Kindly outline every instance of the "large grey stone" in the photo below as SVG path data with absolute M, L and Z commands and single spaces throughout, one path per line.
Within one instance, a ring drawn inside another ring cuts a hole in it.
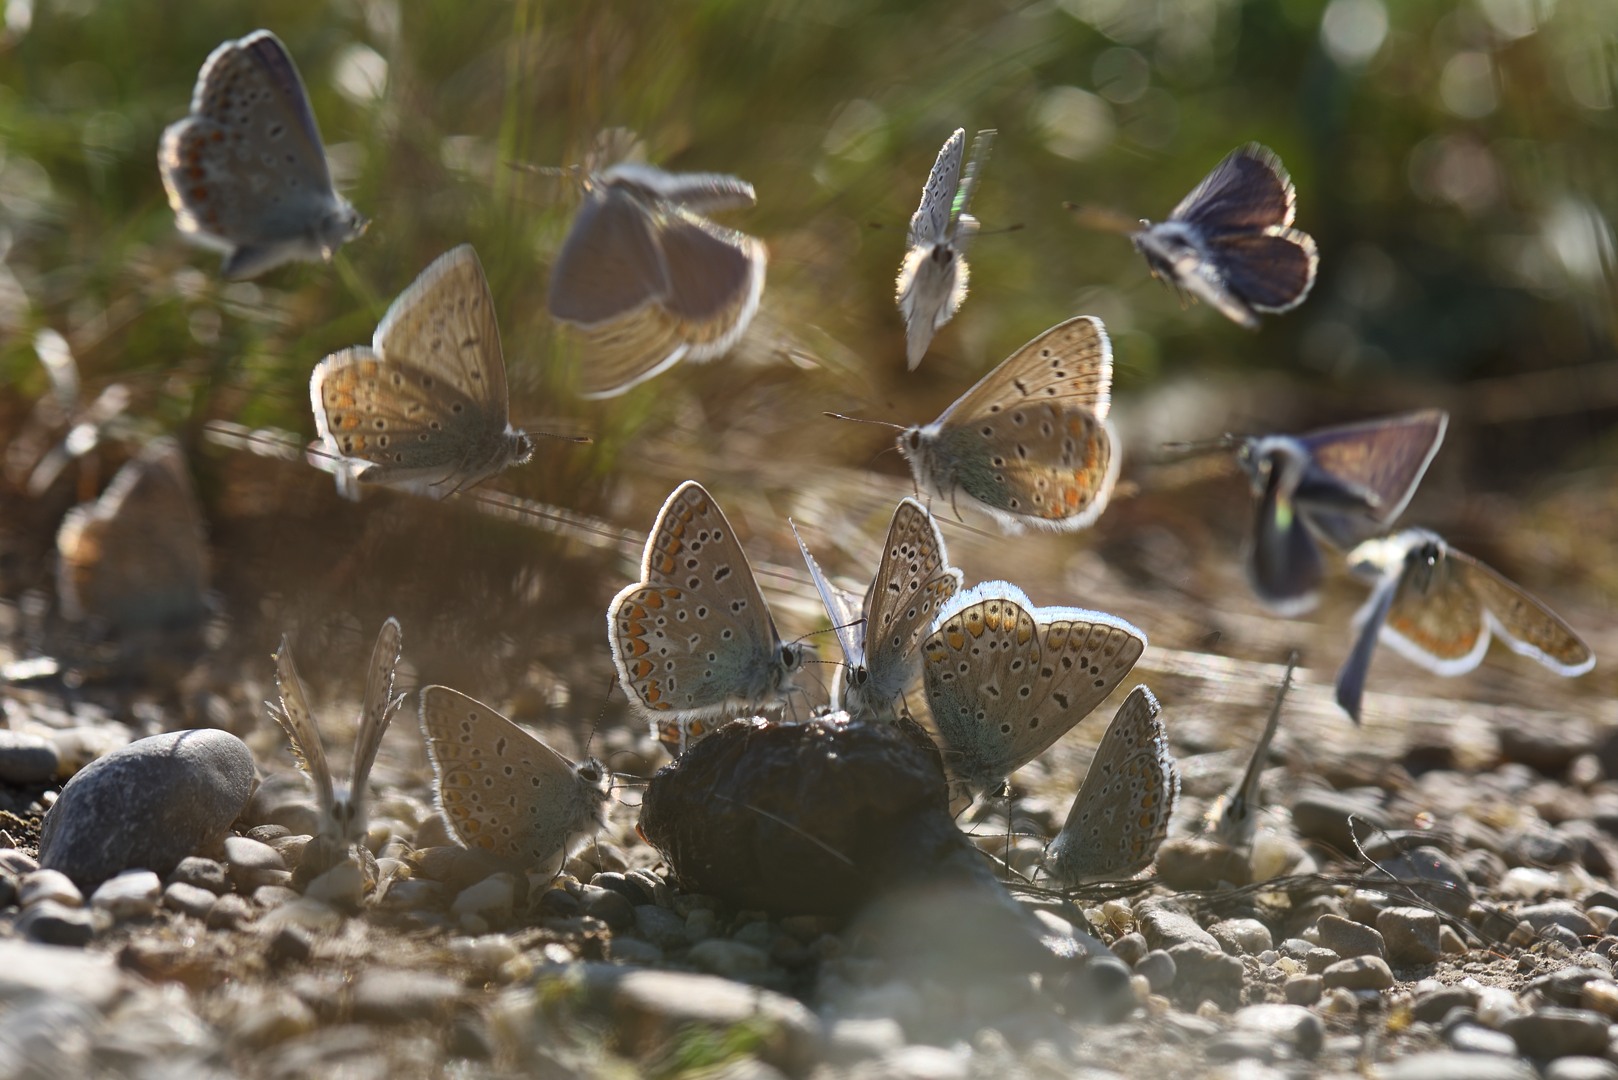
M 252 754 L 243 742 L 231 734 L 213 729 L 194 729 L 140 739 L 91 763 L 70 780 L 43 821 L 39 859 L 42 866 L 63 871 L 87 892 L 125 869 L 142 868 L 167 876 L 187 855 L 220 842 L 251 796 L 255 780 Z

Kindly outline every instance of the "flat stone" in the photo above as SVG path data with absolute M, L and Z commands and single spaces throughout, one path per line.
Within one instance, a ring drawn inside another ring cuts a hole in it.
M 1321 973 L 1326 986 L 1351 990 L 1381 990 L 1389 988 L 1394 984 L 1393 975 L 1385 960 L 1378 956 L 1360 956 L 1333 963 Z
M 1514 1039 L 1519 1050 L 1526 1056 L 1542 1060 L 1572 1055 L 1603 1055 L 1607 1049 L 1609 1021 L 1604 1015 L 1588 1010 L 1551 1007 L 1507 1020 L 1500 1028 Z
M 1552 901 L 1522 908 L 1516 912 L 1516 918 L 1527 923 L 1537 931 L 1542 931 L 1553 925 L 1563 926 L 1578 937 L 1595 937 L 1599 930 L 1576 904 L 1564 901 Z
M 83 895 L 76 885 L 64 874 L 57 870 L 41 869 L 25 875 L 18 884 L 18 901 L 24 908 L 47 901 L 70 907 L 83 906 Z
M 1166 950 L 1175 963 L 1177 972 L 1173 987 L 1177 998 L 1183 1001 L 1211 1001 L 1223 1008 L 1235 1007 L 1239 1002 L 1245 971 L 1242 960 L 1217 950 L 1207 950 L 1193 943 L 1185 943 Z
M 1330 949 L 1319 947 L 1313 947 L 1304 956 L 1305 969 L 1308 974 L 1321 974 L 1329 967 L 1343 959 L 1336 952 Z
M 1283 995 L 1288 1003 L 1303 1006 L 1313 1005 L 1320 1000 L 1324 989 L 1323 976 L 1305 974 L 1289 977 L 1283 985 Z
M 42 900 L 24 909 L 15 924 L 17 932 L 29 939 L 42 944 L 61 946 L 84 946 L 94 938 L 95 926 L 92 913 L 80 907 L 70 907 L 51 900 Z
M 688 958 L 693 965 L 707 972 L 728 978 L 745 981 L 758 977 L 770 969 L 770 954 L 763 949 L 738 941 L 714 938 L 697 943 L 689 949 Z
M 287 870 L 287 865 L 280 852 L 267 843 L 244 836 L 228 836 L 224 842 L 226 860 L 232 871 Z
M 492 928 L 503 926 L 510 922 L 514 910 L 516 891 L 516 878 L 509 872 L 498 872 L 461 891 L 451 905 L 451 913 L 459 919 L 463 928 L 474 933 L 485 932 Z
M 1469 988 L 1461 986 L 1442 986 L 1434 989 L 1418 993 L 1412 1003 L 1412 1014 L 1416 1020 L 1431 1023 L 1438 1023 L 1454 1008 L 1474 1009 L 1477 1001 L 1477 994 Z
M 1114 941 L 1111 946 L 1113 953 L 1130 966 L 1134 967 L 1145 956 L 1149 949 L 1144 936 L 1137 932 L 1132 932 L 1121 936 Z
M 1446 853 L 1434 847 L 1422 846 L 1384 860 L 1372 884 L 1386 888 L 1388 875 L 1402 883 L 1407 895 L 1413 893 L 1447 913 L 1464 917 L 1474 898 L 1473 889 L 1464 869 Z
M 1252 881 L 1252 869 L 1248 859 L 1227 845 L 1206 836 L 1170 837 L 1161 844 L 1155 860 L 1155 869 L 1159 879 L 1172 890 L 1212 889 L 1223 883 L 1239 887 Z
M 1383 936 L 1374 928 L 1337 915 L 1325 914 L 1317 919 L 1315 926 L 1319 934 L 1320 944 L 1345 959 L 1362 956 L 1385 957 L 1386 951 Z
M 1324 1040 L 1324 1027 L 1320 1019 L 1306 1008 L 1289 1004 L 1256 1004 L 1239 1009 L 1232 1016 L 1233 1025 L 1239 1030 L 1262 1035 L 1289 1046 L 1297 1056 L 1311 1059 L 1319 1054 Z
M 1134 973 L 1144 977 L 1153 993 L 1166 993 L 1173 984 L 1178 972 L 1177 964 L 1172 956 L 1165 950 L 1151 950 L 1146 953 L 1134 967 Z
M 241 929 L 253 920 L 255 912 L 251 901 L 239 894 L 233 893 L 216 898 L 205 918 L 205 924 L 211 929 Z
M 109 879 L 98 886 L 91 898 L 91 905 L 94 909 L 105 912 L 116 921 L 150 918 L 156 912 L 163 888 L 162 882 L 155 873 L 147 870 L 129 870 Z
M 444 1018 L 454 1011 L 466 994 L 464 987 L 455 980 L 429 973 L 402 969 L 371 969 L 361 975 L 353 988 L 352 1008 L 355 1019 L 363 1022 L 385 1024 Z
M 1387 815 L 1370 800 L 1327 789 L 1308 789 L 1297 796 L 1292 807 L 1292 825 L 1300 837 L 1319 842 L 1342 854 L 1352 854 L 1355 832 L 1362 837 L 1393 827 Z M 1349 817 L 1355 818 L 1355 829 L 1350 830 Z
M 827 1060 L 834 1065 L 848 1066 L 894 1052 L 906 1045 L 904 1029 L 896 1020 L 888 1017 L 860 1017 L 834 1020 L 827 1025 L 825 1052 Z
M 578 885 L 574 893 L 582 905 L 584 913 L 602 921 L 615 931 L 627 929 L 635 924 L 636 916 L 634 906 L 621 892 L 594 885 Z
M 78 1004 L 100 1012 L 107 1010 L 134 987 L 134 983 L 119 969 L 112 955 L 13 940 L 0 940 L 0 1006 L 10 1007 L 37 998 L 52 998 Z
M 1410 1055 L 1382 1066 L 1380 1076 L 1385 1080 L 1538 1080 L 1538 1074 L 1530 1065 L 1513 1057 L 1443 1051 Z
M 41 866 L 63 871 L 82 889 L 90 889 L 127 868 L 145 868 L 166 877 L 183 858 L 220 841 L 247 802 L 255 782 L 253 757 L 241 739 L 217 729 L 199 729 L 152 736 L 135 741 L 89 764 L 66 784 L 43 821 L 39 850 Z
M 179 882 L 204 888 L 216 894 L 222 894 L 231 890 L 227 866 L 216 860 L 199 856 L 188 856 L 180 861 L 173 871 L 167 876 L 165 884 Z
M 1276 1042 L 1268 1035 L 1250 1032 L 1233 1031 L 1224 1033 L 1205 1044 L 1202 1054 L 1210 1061 L 1218 1062 L 1255 1061 L 1265 1063 L 1273 1062 L 1278 1058 L 1280 1049 Z
M 57 776 L 60 760 L 55 742 L 42 736 L 0 728 L 0 782 L 17 787 L 38 787 L 50 784 Z
M 19 878 L 40 868 L 37 860 L 22 851 L 12 848 L 0 848 L 0 873 Z
M 664 950 L 682 948 L 686 943 L 684 919 L 671 910 L 648 904 L 642 904 L 635 908 L 635 931 L 637 935 Z
M 1505 835 L 1502 854 L 1509 864 L 1518 867 L 1538 868 L 1559 866 L 1578 861 L 1579 851 L 1569 839 L 1541 826 L 1514 830 Z
M 1380 912 L 1377 917 L 1377 929 L 1385 942 L 1387 959 L 1398 965 L 1422 965 L 1435 962 L 1442 954 L 1440 935 L 1441 922 L 1437 914 L 1425 908 L 1411 907 L 1389 907 Z
M 1157 900 L 1149 900 L 1142 903 L 1137 912 L 1140 928 L 1149 945 L 1155 949 L 1169 949 L 1181 944 L 1193 944 L 1209 951 L 1222 951 L 1219 942 L 1205 930 L 1187 913 Z
M 1517 1045 L 1509 1035 L 1469 1022 L 1450 1025 L 1445 1033 L 1446 1042 L 1455 1050 L 1475 1054 L 1490 1054 L 1511 1057 L 1517 1053 Z

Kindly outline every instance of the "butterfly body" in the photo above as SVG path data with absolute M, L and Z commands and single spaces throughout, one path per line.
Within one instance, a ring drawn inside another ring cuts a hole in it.
M 699 361 L 721 356 L 738 342 L 756 312 L 763 290 L 767 254 L 760 240 L 710 222 L 701 212 L 754 205 L 752 185 L 722 174 L 673 174 L 641 164 L 623 163 L 589 178 L 583 201 L 553 267 L 547 302 L 552 317 L 569 325 L 589 359 L 581 374 L 581 397 L 614 397 L 686 360 Z
M 1063 827 L 1044 852 L 1044 868 L 1066 887 L 1130 877 L 1149 866 L 1166 835 L 1180 789 L 1179 770 L 1170 754 L 1159 703 L 1146 686 L 1137 686 L 1121 705 L 1097 749 Z
M 463 846 L 489 853 L 512 864 L 544 873 L 555 873 L 576 838 L 604 825 L 610 798 L 610 775 L 594 757 L 575 763 L 488 706 L 445 686 L 428 686 L 421 691 L 420 718 L 434 772 L 436 797 L 441 814 Z
M 1153 275 L 1172 284 L 1183 294 L 1200 299 L 1246 329 L 1258 329 L 1260 313 L 1281 313 L 1299 305 L 1312 289 L 1319 259 L 1314 238 L 1292 226 L 1296 210 L 1296 191 L 1278 157 L 1266 148 L 1252 143 L 1231 153 L 1161 222 L 1142 221 L 1142 228 L 1131 235 L 1135 248 L 1144 256 Z
M 1116 616 L 1078 608 L 1035 608 L 1018 588 L 1005 582 L 985 582 L 955 596 L 936 617 L 920 647 L 926 700 L 942 740 L 945 762 L 956 777 L 978 791 L 992 789 L 1044 751 L 1093 710 L 1127 675 L 1148 644 L 1145 634 Z
M 363 233 L 368 222 L 333 188 L 324 150 L 301 78 L 284 45 L 270 32 L 261 30 L 218 46 L 200 69 L 189 116 L 166 128 L 159 152 L 160 171 L 180 230 L 193 240 L 227 253 L 222 272 L 229 279 L 251 278 L 290 260 L 328 261 L 341 245 Z
M 979 228 L 976 219 L 966 211 L 994 131 L 980 131 L 974 141 L 973 158 L 962 177 L 965 131 L 957 128 L 940 150 L 923 192 L 921 203 L 909 222 L 907 251 L 896 279 L 896 300 L 906 327 L 908 369 L 916 369 L 936 332 L 950 320 L 968 295 L 970 273 L 964 250 Z
M 742 549 L 721 509 L 701 485 L 687 480 L 668 496 L 647 541 L 639 580 L 620 591 L 609 604 L 607 621 L 614 662 L 632 705 L 653 723 L 655 737 L 659 721 L 675 721 L 683 727 L 693 721 L 739 716 L 782 703 L 806 657 L 803 646 L 782 642 Z
M 1112 365 L 1109 341 L 1099 319 L 1079 317 L 1055 326 L 1020 348 L 931 423 L 907 428 L 897 442 L 919 485 L 947 499 L 962 491 L 1010 533 L 1030 526 L 1060 531 L 1081 529 L 1094 523 L 1105 509 L 1119 472 L 1118 442 L 1108 419 Z
M 479 260 L 470 245 L 462 245 L 440 257 L 396 300 L 376 330 L 371 348 L 353 347 L 328 356 L 314 369 L 309 390 L 318 433 L 328 452 L 346 460 L 357 480 L 428 491 L 441 496 L 473 485 L 503 469 L 527 461 L 534 449 L 530 437 L 510 424 L 505 368 L 491 295 Z
M 1358 722 L 1364 682 L 1376 641 L 1382 641 L 1413 662 L 1443 677 L 1467 673 L 1479 665 L 1496 633 L 1514 652 L 1531 657 L 1558 675 L 1573 677 L 1592 669 L 1596 660 L 1588 645 L 1556 614 L 1519 586 L 1428 530 L 1408 529 L 1392 536 L 1366 541 L 1349 554 L 1356 571 L 1378 575 L 1371 596 L 1355 616 L 1355 643 L 1336 680 L 1337 703 Z

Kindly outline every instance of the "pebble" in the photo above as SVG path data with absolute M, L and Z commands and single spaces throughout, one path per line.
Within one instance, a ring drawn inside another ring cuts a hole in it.
M 405 1023 L 420 1020 L 441 1019 L 453 1011 L 466 993 L 460 982 L 440 975 L 405 969 L 372 968 L 360 975 L 353 988 L 351 1006 L 355 1020 L 380 1024 Z
M 1438 1051 L 1411 1055 L 1387 1064 L 1380 1073 L 1382 1080 L 1538 1080 L 1538 1075 L 1532 1067 L 1513 1057 L 1473 1054 L 1450 1051 Z
M 1467 1053 L 1500 1055 L 1510 1057 L 1516 1055 L 1517 1045 L 1510 1036 L 1472 1022 L 1464 1022 L 1450 1025 L 1445 1032 L 1445 1040 L 1454 1050 Z
M 898 1051 L 905 1045 L 905 1034 L 901 1024 L 889 1017 L 857 1017 L 837 1019 L 827 1025 L 825 1039 L 825 1055 L 829 1064 L 847 1066 Z
M 514 874 L 502 871 L 491 875 L 460 892 L 451 905 L 451 913 L 458 918 L 463 929 L 471 933 L 482 933 L 510 922 L 514 909 L 516 885 Z
M 182 860 L 167 877 L 165 884 L 179 882 L 204 888 L 217 894 L 222 894 L 231 890 L 227 867 L 219 861 L 199 856 L 188 856 Z
M 304 885 L 303 896 L 329 904 L 341 910 L 353 912 L 359 908 L 366 891 L 365 875 L 357 861 L 345 858 Z M 260 888 L 275 886 L 266 885 Z
M 1513 830 L 1506 834 L 1501 854 L 1512 866 L 1537 868 L 1558 866 L 1578 861 L 1578 853 L 1574 845 L 1567 838 L 1541 826 Z
M 1234 886 L 1246 885 L 1253 879 L 1250 863 L 1226 844 L 1206 836 L 1170 837 L 1161 844 L 1155 860 L 1155 869 L 1160 880 L 1171 889 L 1210 889 L 1225 883 Z
M 1425 908 L 1411 907 L 1389 907 L 1378 913 L 1376 926 L 1386 946 L 1386 957 L 1395 965 L 1422 965 L 1435 962 L 1441 956 L 1440 929 L 1441 923 L 1437 914 Z
M 155 914 L 163 889 L 162 881 L 154 872 L 147 870 L 129 870 L 109 879 L 98 886 L 91 898 L 91 908 L 106 912 L 115 922 L 149 918 Z
M 1574 717 L 1568 717 L 1557 723 L 1509 723 L 1496 726 L 1495 732 L 1499 740 L 1502 759 L 1524 764 L 1548 776 L 1557 776 L 1564 772 L 1577 757 L 1593 750 L 1596 745 L 1596 739 L 1588 723 Z
M 1238 955 L 1257 955 L 1273 948 L 1273 938 L 1268 928 L 1257 919 L 1245 918 L 1235 918 L 1220 921 L 1209 927 L 1209 932 L 1227 953 Z
M 1249 1032 L 1229 1032 L 1215 1037 L 1203 1046 L 1203 1055 L 1207 1060 L 1217 1062 L 1254 1061 L 1268 1063 L 1278 1059 L 1278 1048 L 1274 1040 L 1267 1035 Z
M 1225 1009 L 1239 1003 L 1245 969 L 1240 959 L 1216 950 L 1208 950 L 1194 943 L 1184 943 L 1167 950 L 1177 969 L 1174 986 L 1178 996 L 1186 1000 L 1210 1001 Z
M 1111 944 L 1112 952 L 1127 964 L 1133 967 L 1148 953 L 1149 947 L 1143 935 L 1137 932 L 1131 932 L 1120 937 Z
M 1321 975 L 1294 975 L 1287 979 L 1283 986 L 1283 995 L 1288 1003 L 1305 1006 L 1312 1005 L 1320 1000 L 1324 987 L 1324 981 Z
M 623 894 L 602 886 L 580 884 L 568 889 L 582 904 L 583 913 L 602 921 L 615 932 L 627 929 L 635 925 L 636 916 L 634 906 Z M 712 911 L 707 911 L 708 916 L 712 919 Z
M 35 999 L 50 999 L 99 1012 L 107 1009 L 129 992 L 138 981 L 128 978 L 110 954 L 91 953 L 10 939 L 0 941 L 0 1010 Z
M 1526 1056 L 1539 1059 L 1548 1059 L 1570 1055 L 1598 1055 L 1606 1053 L 1609 1022 L 1605 1016 L 1588 1010 L 1549 1007 L 1525 1015 L 1514 1017 L 1501 1025 L 1501 1029 L 1515 1040 L 1518 1049 Z
M 1455 928 L 1447 924 L 1440 924 L 1440 946 L 1444 955 L 1464 955 L 1470 951 L 1470 947 L 1465 940 Z
M 1411 1005 L 1413 1017 L 1419 1021 L 1434 1023 L 1441 1021 L 1451 1010 L 1457 1008 L 1474 1009 L 1477 1001 L 1477 993 L 1465 986 L 1441 986 L 1418 993 Z
M 162 902 L 165 907 L 196 918 L 205 919 L 218 897 L 209 890 L 182 882 L 176 882 L 167 886 L 163 893 Z
M 1370 800 L 1327 789 L 1309 789 L 1299 794 L 1292 805 L 1292 825 L 1300 837 L 1322 843 L 1339 852 L 1353 852 L 1354 832 L 1350 829 L 1349 816 L 1356 818 L 1355 830 L 1361 837 L 1392 827 L 1392 823 L 1381 809 Z
M 1598 929 L 1576 904 L 1564 901 L 1553 901 L 1521 908 L 1516 914 L 1517 919 L 1528 922 L 1536 931 L 1542 931 L 1553 925 L 1565 927 L 1577 936 L 1596 936 Z
M 1176 961 L 1166 950 L 1151 950 L 1144 954 L 1140 960 L 1134 967 L 1134 972 L 1146 979 L 1151 991 L 1155 993 L 1165 993 L 1173 985 L 1178 971 Z
M 41 902 L 50 901 L 67 907 L 79 907 L 83 905 L 83 895 L 67 875 L 53 869 L 43 869 L 31 872 L 22 878 L 18 887 L 18 902 L 25 908 Z
M 1585 983 L 1580 989 L 1579 1007 L 1605 1014 L 1609 1019 L 1618 1019 L 1618 984 L 1604 979 L 1598 979 Z
M 1543 1071 L 1543 1080 L 1618 1080 L 1618 1065 L 1604 1058 L 1592 1056 L 1565 1056 L 1557 1059 L 1547 1065 Z
M 1337 915 L 1326 914 L 1319 917 L 1315 924 L 1321 945 L 1331 950 L 1344 959 L 1363 956 L 1385 957 L 1386 951 L 1383 935 L 1374 928 Z
M 95 935 L 95 925 L 93 915 L 81 907 L 68 906 L 51 899 L 43 899 L 25 908 L 17 919 L 15 925 L 17 932 L 30 940 L 47 945 L 80 947 L 89 943 Z
M 1307 974 L 1320 974 L 1333 964 L 1339 962 L 1342 958 L 1339 954 L 1329 948 L 1313 947 L 1303 957 Z
M 1386 961 L 1379 956 L 1365 955 L 1342 960 L 1327 967 L 1321 974 L 1326 986 L 1351 990 L 1384 990 L 1394 985 L 1393 975 Z
M 0 782 L 17 787 L 36 787 L 50 784 L 57 776 L 60 760 L 55 743 L 50 739 L 29 733 L 0 728 Z
M 183 858 L 220 841 L 245 805 L 255 784 L 253 757 L 241 739 L 217 729 L 200 729 L 157 735 L 137 740 L 89 764 L 65 785 L 43 821 L 39 849 L 41 866 L 63 871 L 82 889 L 90 889 L 127 868 L 144 868 L 166 876 Z
M 253 920 L 255 912 L 252 902 L 239 894 L 232 893 L 217 897 L 205 917 L 205 923 L 211 929 L 239 929 Z
M 614 963 L 646 967 L 654 966 L 663 962 L 664 951 L 652 943 L 629 936 L 615 936 L 611 941 L 609 948 L 609 956 Z
M 741 981 L 749 981 L 770 970 L 770 954 L 764 950 L 739 941 L 714 938 L 697 943 L 689 949 L 688 958 L 693 965 L 713 974 Z
M 1325 1033 L 1321 1020 L 1306 1008 L 1290 1004 L 1257 1004 L 1238 1009 L 1231 1018 L 1236 1029 L 1266 1036 L 1286 1044 L 1299 1056 L 1312 1059 L 1318 1055 L 1323 1044 Z
M 1179 945 L 1194 944 L 1207 951 L 1220 952 L 1221 947 L 1216 939 L 1199 925 L 1190 915 L 1156 898 L 1142 903 L 1137 911 L 1141 931 L 1149 945 L 1155 949 L 1169 949 Z
M 685 922 L 674 911 L 651 904 L 642 904 L 634 908 L 635 920 L 635 931 L 640 937 L 664 950 L 678 949 L 686 945 Z
M 1379 878 L 1390 876 L 1405 883 L 1404 888 L 1451 915 L 1464 916 L 1473 901 L 1473 891 L 1466 873 L 1456 861 L 1437 847 L 1422 846 L 1383 861 Z

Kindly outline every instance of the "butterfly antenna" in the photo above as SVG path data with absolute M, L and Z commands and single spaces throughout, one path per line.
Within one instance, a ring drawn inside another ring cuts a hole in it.
M 852 869 L 856 867 L 853 860 L 824 841 L 778 815 L 749 803 L 734 799 L 716 791 L 710 791 L 711 797 L 742 807 L 795 833 Z
M 832 418 L 887 427 L 901 431 L 908 430 L 905 426 L 896 423 L 866 418 L 855 417 L 844 414 L 828 411 L 824 411 L 823 415 Z
M 1160 448 L 1163 455 L 1156 464 L 1165 464 L 1216 452 L 1233 450 L 1243 441 L 1242 437 L 1231 433 L 1226 433 L 1211 439 L 1192 441 L 1179 441 L 1162 443 Z
M 1084 228 L 1095 231 L 1118 235 L 1133 235 L 1149 225 L 1146 221 L 1133 219 L 1119 212 L 1105 208 L 1065 201 L 1062 206 L 1072 213 L 1075 223 Z

